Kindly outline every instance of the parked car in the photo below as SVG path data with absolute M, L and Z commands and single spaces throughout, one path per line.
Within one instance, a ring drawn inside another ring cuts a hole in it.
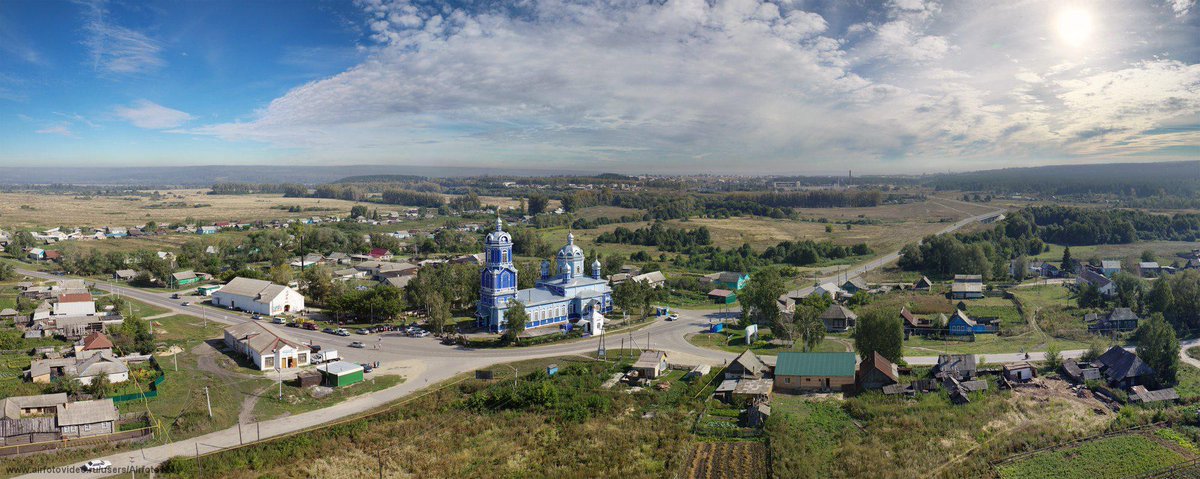
M 355 348 L 365 348 L 365 344 L 363 342 L 359 341 L 355 341 L 351 343 L 350 342 L 349 346 Z
M 343 329 L 339 329 L 335 331 L 335 334 L 341 336 L 349 336 L 350 334 L 347 330 Z
M 300 323 L 293 321 L 294 322 L 290 322 L 286 323 L 286 326 L 295 328 L 300 326 Z
M 86 471 L 98 471 L 111 468 L 113 465 L 112 463 L 106 460 L 89 460 L 81 467 Z
M 371 330 L 368 328 L 361 328 L 356 331 L 356 333 L 362 335 L 366 335 L 371 333 Z
M 671 313 L 665 318 L 669 321 L 674 321 L 679 319 L 679 317 L 678 313 Z
M 311 352 L 316 353 L 320 352 L 322 348 L 321 345 L 317 344 L 310 344 L 309 347 L 311 351 Z
M 180 299 L 181 297 L 182 296 L 178 293 L 174 293 L 171 295 L 171 299 Z
M 250 317 L 254 320 L 261 320 L 262 318 L 262 316 L 261 315 L 256 313 L 257 314 L 254 314 Z
M 363 363 L 365 364 L 361 364 L 364 373 L 370 373 L 374 369 L 371 364 L 367 364 Z
M 336 332 L 336 330 L 334 328 L 330 327 L 326 327 L 322 329 L 322 332 L 331 334 L 335 334 Z
M 427 337 L 431 334 L 430 332 L 423 330 L 419 330 L 412 335 L 415 337 L 422 338 Z
M 318 328 L 316 324 L 314 323 L 308 322 L 310 323 L 304 323 L 303 325 L 303 329 L 310 330 L 317 330 Z
M 275 317 L 272 322 L 275 324 L 285 324 L 286 322 L 285 318 L 279 317 Z
M 188 307 L 186 306 L 190 306 L 193 304 L 189 301 L 185 301 L 181 303 L 181 306 Z

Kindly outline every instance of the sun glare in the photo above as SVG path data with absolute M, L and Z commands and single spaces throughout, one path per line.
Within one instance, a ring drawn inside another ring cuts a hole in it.
M 1074 47 L 1078 47 L 1084 44 L 1089 38 L 1093 30 L 1093 20 L 1091 15 L 1088 11 L 1077 8 L 1071 8 L 1061 11 L 1058 15 L 1056 24 L 1058 34 L 1061 40 L 1070 46 Z

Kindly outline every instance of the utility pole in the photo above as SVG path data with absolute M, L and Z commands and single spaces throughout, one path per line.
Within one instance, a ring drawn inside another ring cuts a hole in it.
M 210 402 L 209 387 L 205 385 L 204 390 L 205 394 L 208 413 L 209 417 L 212 418 L 211 401 Z
M 172 355 L 174 364 L 174 371 L 178 373 L 178 367 L 177 360 L 179 352 L 177 352 Z

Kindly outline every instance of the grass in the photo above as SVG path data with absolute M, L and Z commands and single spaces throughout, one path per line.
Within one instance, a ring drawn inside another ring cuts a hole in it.
M 1200 397 L 1200 368 L 1197 368 L 1181 361 L 1178 367 L 1176 376 L 1177 382 L 1175 388 L 1177 393 L 1184 399 Z
M 405 378 L 397 375 L 368 375 L 364 381 L 347 387 L 333 389 L 332 393 L 319 398 L 312 396 L 312 388 L 302 389 L 297 387 L 289 381 L 283 383 L 283 402 L 278 399 L 278 391 L 274 388 L 268 388 L 267 394 L 259 399 L 255 406 L 254 413 L 255 418 L 266 419 L 297 414 L 331 406 L 349 398 L 386 389 L 404 382 Z
M 1184 461 L 1184 456 L 1156 441 L 1143 435 L 1124 435 L 1090 441 L 1074 448 L 1038 453 L 1026 459 L 998 467 L 1000 477 L 1007 479 L 1043 478 L 1088 479 L 1119 478 L 1149 472 Z
M 739 353 L 747 349 L 744 330 L 729 328 L 720 333 L 701 333 L 689 335 L 687 339 L 691 344 L 701 347 Z M 787 347 L 772 345 L 762 338 L 769 338 L 769 330 L 765 330 L 749 349 L 760 355 L 776 355 L 782 352 L 795 351 L 802 351 L 799 346 Z M 842 352 L 846 351 L 845 343 L 836 341 L 827 336 L 813 351 L 818 352 Z
M 1192 346 L 1186 350 L 1186 354 L 1194 359 L 1200 359 L 1200 346 Z
M 1146 241 L 1127 244 L 1103 245 L 1083 245 L 1071 247 L 1071 254 L 1073 258 L 1084 262 L 1093 257 L 1104 259 L 1122 259 L 1130 257 L 1139 257 L 1143 251 L 1149 250 L 1155 253 L 1160 263 L 1169 265 L 1177 258 L 1176 253 L 1189 251 L 1196 247 L 1196 243 L 1173 241 Z M 1061 260 L 1064 246 L 1051 244 L 1049 250 L 1031 258 L 1039 260 L 1057 262 Z

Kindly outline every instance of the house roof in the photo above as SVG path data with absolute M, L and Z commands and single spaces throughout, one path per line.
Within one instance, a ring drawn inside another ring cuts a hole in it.
M 663 360 L 667 358 L 666 352 L 662 351 L 647 350 L 642 352 L 636 362 L 632 366 L 633 368 L 640 369 L 658 368 Z
M 665 276 L 660 270 L 651 272 L 640 274 L 631 278 L 633 281 L 646 282 L 657 283 L 665 281 Z
M 973 372 L 977 369 L 975 356 L 971 354 L 956 354 L 952 355 L 939 355 L 936 370 L 939 372 Z
M 276 297 L 288 288 L 285 286 L 275 284 L 268 281 L 242 277 L 236 277 L 220 289 L 218 293 L 248 297 L 253 298 L 257 301 L 268 302 Z
M 183 271 L 181 272 L 177 272 L 172 274 L 173 279 L 177 281 L 181 281 L 185 280 L 194 279 L 197 277 L 196 273 L 193 271 Z
M 954 293 L 962 293 L 983 292 L 983 284 L 975 282 L 965 282 L 956 280 L 951 287 L 951 291 Z
M 856 277 L 846 280 L 842 285 L 843 289 L 848 289 L 848 286 L 853 286 L 858 289 L 867 291 L 868 287 L 865 281 L 860 277 Z
M 919 321 L 907 310 L 907 307 L 903 307 L 900 311 L 900 317 L 904 320 L 907 325 L 915 327 L 920 325 Z
M 976 326 L 977 322 L 969 317 L 965 311 L 956 309 L 955 314 L 954 312 L 950 319 L 952 321 L 956 318 L 961 319 L 965 323 L 970 326 Z
M 20 419 L 20 409 L 41 408 L 53 407 L 68 402 L 67 393 L 55 393 L 53 394 L 48 394 L 28 396 L 17 396 L 0 399 L 0 410 L 3 414 L 3 417 L 9 419 Z
M 393 276 L 385 278 L 384 279 L 383 283 L 389 286 L 399 289 L 404 289 L 409 282 L 416 276 L 412 275 L 407 275 L 405 276 Z
M 90 302 L 94 301 L 90 293 L 69 293 L 67 294 L 63 294 L 58 297 L 58 302 L 61 303 Z
M 1117 346 L 1113 346 L 1096 360 L 1103 365 L 1103 374 L 1111 381 L 1116 381 L 1154 374 L 1154 370 L 1147 365 L 1134 353 Z
M 245 343 L 250 349 L 257 351 L 260 355 L 269 353 L 284 346 L 289 346 L 301 351 L 310 349 L 285 339 L 277 335 L 267 328 L 256 322 L 245 322 L 225 328 L 225 332 L 229 334 L 239 341 Z
M 1160 267 L 1159 263 L 1151 261 L 1149 262 L 1139 262 L 1139 269 L 1159 269 Z
M 877 352 L 873 352 L 872 356 L 869 360 L 865 361 L 860 364 L 859 372 L 860 376 L 872 370 L 880 372 L 893 381 L 898 381 L 898 367 L 886 358 Z
M 1135 402 L 1140 402 L 1144 403 L 1149 402 L 1168 401 L 1172 401 L 1180 399 L 1179 394 L 1172 388 L 1150 391 L 1143 386 L 1138 385 L 1131 388 L 1133 394 L 1129 397 Z
M 1090 365 L 1080 366 L 1075 359 L 1067 359 L 1063 364 L 1063 368 L 1069 376 L 1081 381 L 1098 380 L 1102 378 L 1102 376 L 1097 368 L 1093 367 Z
M 743 369 L 752 374 L 757 375 L 767 370 L 767 366 L 751 350 L 747 349 L 733 360 L 731 364 L 739 364 Z
M 1121 262 L 1118 260 L 1101 260 L 1101 267 L 1104 269 L 1112 269 L 1121 270 Z
M 84 351 L 93 350 L 112 349 L 114 346 L 110 339 L 102 333 L 97 331 L 94 331 L 82 340 L 83 348 Z
M 0 316 L 14 316 L 19 314 L 19 312 L 13 309 L 9 308 L 4 308 L 6 309 L 0 310 Z
M 926 276 L 922 276 L 918 281 L 914 283 L 914 287 L 931 287 L 932 283 Z
M 1002 366 L 1002 369 L 1007 372 L 1008 371 L 1014 371 L 1024 369 L 1035 369 L 1033 365 L 1026 361 L 1019 361 L 1017 362 L 1007 363 Z
M 722 272 L 717 276 L 717 281 L 727 283 L 735 283 L 741 280 L 741 278 L 747 276 L 743 273 L 737 272 Z
M 773 387 L 773 380 L 769 379 L 742 379 L 737 382 L 733 391 L 734 395 L 750 395 L 759 396 L 771 394 Z
M 390 254 L 389 250 L 385 248 L 372 248 L 368 254 L 369 256 L 376 257 L 385 256 Z
M 1107 321 L 1136 320 L 1140 319 L 1130 308 L 1124 307 L 1116 308 L 1109 313 L 1106 317 Z
M 708 296 L 713 297 L 720 297 L 724 298 L 734 294 L 733 292 L 728 290 L 722 289 L 712 289 L 708 294 Z
M 818 318 L 822 320 L 834 320 L 845 319 L 856 320 L 857 316 L 853 311 L 839 304 L 833 304 L 823 312 Z
M 1099 273 L 1087 268 L 1082 268 L 1078 276 L 1080 280 L 1082 280 L 1099 288 L 1103 288 L 1111 284 L 1111 280 Z
M 114 421 L 118 420 L 119 414 L 111 398 L 97 400 L 79 401 L 58 405 L 56 409 L 57 422 L 60 427 Z
M 959 274 L 954 276 L 954 282 L 969 282 L 982 283 L 982 275 L 974 274 Z
M 137 275 L 137 271 L 130 269 L 115 270 L 115 275 L 119 277 L 132 277 Z
M 345 361 L 337 361 L 325 364 L 317 366 L 317 370 L 333 375 L 340 376 L 360 371 L 364 369 L 361 365 Z
M 856 359 L 855 352 L 811 352 L 807 353 L 797 352 L 785 352 L 778 355 L 775 375 L 780 376 L 822 376 L 851 377 L 855 376 Z
M 102 351 L 75 363 L 77 377 L 88 377 L 126 373 L 129 371 L 128 367 L 121 361 L 112 356 L 110 352 Z

